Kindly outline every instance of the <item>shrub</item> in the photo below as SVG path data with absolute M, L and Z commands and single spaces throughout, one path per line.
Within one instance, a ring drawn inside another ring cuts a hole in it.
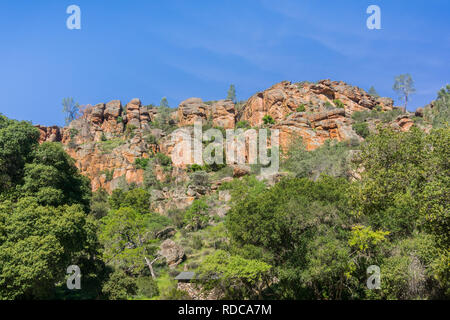
M 136 294 L 137 289 L 136 280 L 132 277 L 129 276 L 122 271 L 116 271 L 111 274 L 109 280 L 103 285 L 102 292 L 108 299 L 113 300 L 124 300 L 131 296 Z
M 129 136 L 133 136 L 134 134 L 134 130 L 138 129 L 137 128 L 136 126 L 131 124 L 127 124 L 126 129 L 126 135 Z
M 114 138 L 116 139 L 113 139 L 105 141 L 101 141 L 99 145 L 100 147 L 100 148 L 104 154 L 109 153 L 116 148 L 126 143 L 125 142 L 125 141 L 119 138 Z
M 370 134 L 370 130 L 369 132 L 368 124 L 365 122 L 361 122 L 363 123 L 356 123 L 352 125 L 352 129 L 360 136 L 364 138 L 367 138 Z
M 308 177 L 315 180 L 322 174 L 326 174 L 335 177 L 347 177 L 349 172 L 350 166 L 348 159 L 349 150 L 354 149 L 354 147 L 346 142 L 335 143 L 337 141 L 326 140 L 322 146 L 312 151 L 307 151 L 304 146 L 301 139 L 293 142 L 289 147 L 286 155 L 286 159 L 282 161 L 282 167 L 293 173 L 298 177 Z
M 198 186 L 208 186 L 209 184 L 209 178 L 208 174 L 204 171 L 198 171 L 191 174 L 191 180 L 193 185 Z
M 156 144 L 157 142 L 157 140 L 155 136 L 151 134 L 149 134 L 145 136 L 144 139 L 148 144 Z
M 172 161 L 170 157 L 162 153 L 158 152 L 155 157 L 158 164 L 162 166 L 170 166 L 172 163 Z
M 191 299 L 187 292 L 179 290 L 178 290 L 176 286 L 174 285 L 164 291 L 161 295 L 161 300 L 191 300 Z
M 302 104 L 296 109 L 296 112 L 305 112 L 306 110 L 305 106 L 306 105 Z
M 188 166 L 188 171 L 193 172 L 199 171 L 203 171 L 204 169 L 204 167 L 200 165 L 196 164 L 193 164 Z
M 182 210 L 178 209 L 170 209 L 168 212 L 168 216 L 172 221 L 172 222 L 177 228 L 181 229 L 184 225 L 184 220 L 183 222 L 184 217 L 184 213 Z
M 159 295 L 159 291 L 158 286 L 155 280 L 154 280 L 150 277 L 140 277 L 136 280 L 137 288 L 137 293 L 140 295 L 150 298 Z
M 333 100 L 333 101 L 337 108 L 343 108 L 345 107 L 344 103 L 340 100 L 338 99 L 337 99 Z
M 327 109 L 334 109 L 333 103 L 332 105 L 328 100 L 326 103 L 325 101 L 324 107 Z
M 186 211 L 184 217 L 184 221 L 186 225 L 190 225 L 190 229 L 195 231 L 205 227 L 209 220 L 208 211 L 208 206 L 204 200 L 195 200 L 192 204 Z
M 114 173 L 114 169 L 110 170 L 104 170 L 100 172 L 100 174 L 104 174 L 106 178 L 106 182 L 108 182 L 112 180 L 113 178 Z
M 151 159 L 145 158 L 136 158 L 135 161 L 134 166 L 135 164 L 136 169 L 146 169 L 149 163 L 149 160 Z
M 148 189 L 159 189 L 161 188 L 161 184 L 159 180 L 158 180 L 154 171 L 154 165 L 149 162 L 144 172 L 144 187 Z
M 250 126 L 249 122 L 245 120 L 240 120 L 242 121 L 237 122 L 236 127 L 238 129 L 243 128 L 241 129 L 246 129 L 250 128 Z
M 269 115 L 265 115 L 262 120 L 263 120 L 264 124 L 267 125 L 271 124 L 275 124 L 275 122 L 273 118 L 271 118 L 273 117 Z
M 77 129 L 73 128 L 72 128 L 69 130 L 70 134 L 70 138 L 73 139 L 74 139 L 77 134 L 78 136 L 79 131 Z
M 102 142 L 107 141 L 107 138 L 105 134 L 103 132 L 101 136 L 101 141 L 104 141 Z
M 117 123 L 123 123 L 123 119 L 120 115 L 117 119 Z
M 192 240 L 192 247 L 197 250 L 200 250 L 203 246 L 202 238 L 198 235 L 194 235 L 193 239 Z

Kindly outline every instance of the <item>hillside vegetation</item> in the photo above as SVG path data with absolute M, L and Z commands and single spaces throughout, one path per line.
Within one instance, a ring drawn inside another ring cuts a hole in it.
M 299 111 L 281 119 L 263 120 L 243 106 L 250 122 L 240 122 L 242 126 L 259 128 L 281 125 L 281 130 L 309 121 L 307 129 L 312 138 L 321 130 L 333 138 L 335 122 L 346 121 L 341 133 L 351 132 L 352 139 L 326 139 L 314 149 L 308 147 L 320 140 L 304 141 L 298 137 L 285 144 L 280 172 L 269 177 L 260 176 L 260 166 L 194 165 L 183 168 L 175 167 L 161 142 L 176 128 L 165 108 L 155 111 L 155 128 L 152 121 L 145 130 L 125 126 L 114 118 L 111 123 L 119 124 L 128 136 L 106 135 L 93 142 L 73 131 L 73 142 L 43 142 L 42 132 L 28 122 L 12 120 L 0 115 L 0 299 L 193 299 L 204 298 L 229 299 L 450 299 L 450 163 L 450 132 L 448 117 L 450 86 L 439 92 L 438 99 L 421 111 L 420 121 L 407 117 L 396 108 L 353 111 L 350 119 L 342 109 L 348 108 L 349 101 L 333 101 L 316 112 L 313 105 L 295 106 Z M 99 156 L 116 152 L 111 161 L 132 152 L 133 140 L 152 149 L 143 153 L 136 152 L 126 164 L 132 183 L 125 178 L 124 167 L 89 170 L 70 156 L 87 149 Z M 66 285 L 69 265 L 78 265 L 82 274 L 80 290 L 69 290 Z M 379 268 L 381 277 L 380 288 L 368 288 L 369 266 Z M 182 271 L 194 271 L 197 279 L 183 287 L 173 279 Z M 282 85 L 298 94 L 309 88 L 324 90 L 324 85 L 318 89 L 312 84 Z M 223 130 L 218 117 L 204 125 Z M 97 171 L 95 192 L 87 177 Z M 142 107 L 134 100 L 127 113 Z M 200 101 L 192 100 L 184 106 L 191 108 Z M 231 110 L 229 100 L 219 104 Z M 334 117 L 330 121 L 320 120 L 323 115 Z M 340 90 L 339 83 L 330 85 Z M 372 105 L 381 100 L 371 99 Z M 121 102 L 115 102 L 118 111 Z

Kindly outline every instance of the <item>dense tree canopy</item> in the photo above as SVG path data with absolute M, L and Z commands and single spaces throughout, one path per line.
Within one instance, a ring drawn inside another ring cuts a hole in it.
M 98 255 L 99 245 L 97 240 L 95 221 L 85 213 L 90 197 L 90 182 L 79 174 L 71 158 L 67 155 L 59 144 L 49 143 L 38 145 L 39 131 L 29 123 L 10 120 L 1 115 L 0 122 L 0 155 L 2 182 L 0 193 L 0 234 L 0 298 L 12 299 L 53 298 L 59 295 L 57 288 L 65 280 L 67 266 L 75 264 L 84 270 L 83 284 L 86 288 L 85 297 L 96 297 L 100 294 L 98 284 L 102 267 L 101 261 L 94 259 Z

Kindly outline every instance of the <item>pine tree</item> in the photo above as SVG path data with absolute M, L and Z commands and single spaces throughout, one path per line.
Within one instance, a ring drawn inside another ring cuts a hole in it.
M 376 98 L 379 98 L 380 96 L 373 86 L 371 86 L 368 92 L 369 94 L 370 95 Z
M 405 104 L 404 105 L 404 112 L 406 112 L 407 106 L 409 100 L 409 96 L 416 91 L 414 86 L 414 82 L 410 74 L 402 74 L 396 77 L 395 78 L 395 82 L 393 86 L 393 90 L 399 95 L 400 100 L 403 100 Z
M 235 103 L 237 102 L 235 86 L 233 85 L 235 84 L 231 84 L 227 94 L 227 99 L 230 100 L 231 100 Z

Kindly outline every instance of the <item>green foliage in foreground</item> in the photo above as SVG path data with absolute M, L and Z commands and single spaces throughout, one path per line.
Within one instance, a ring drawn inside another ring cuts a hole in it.
M 72 160 L 57 143 L 38 144 L 39 132 L 28 123 L 14 121 L 0 115 L 0 299 L 187 299 L 186 294 L 176 289 L 172 273 L 157 254 L 161 241 L 156 234 L 167 226 L 176 225 L 180 230 L 173 239 L 183 245 L 188 256 L 187 266 L 203 277 L 201 284 L 205 290 L 214 289 L 229 299 L 447 299 L 450 295 L 450 215 L 449 210 L 450 188 L 450 129 L 442 120 L 437 128 L 426 134 L 415 127 L 405 133 L 383 128 L 362 143 L 328 143 L 312 152 L 306 152 L 300 145 L 301 141 L 291 147 L 282 167 L 294 174 L 271 187 L 253 175 L 221 184 L 220 191 L 228 190 L 231 195 L 231 208 L 225 221 L 212 226 L 211 207 L 216 203 L 214 197 L 197 199 L 188 209 L 169 212 L 169 218 L 150 212 L 150 189 L 155 188 L 154 163 L 170 168 L 170 160 L 160 155 L 150 161 L 145 169 L 147 189 L 131 186 L 114 190 L 110 196 L 103 189 L 91 194 L 88 181 L 79 174 Z M 77 264 L 82 271 L 82 291 L 75 292 L 65 288 L 67 266 Z M 371 265 L 379 266 L 381 271 L 381 289 L 370 290 L 366 287 L 367 269 Z M 193 170 L 191 183 L 197 187 L 208 186 L 209 179 L 221 171 L 209 175 L 203 171 Z M 366 114 L 354 113 L 355 123 L 364 123 Z M 368 115 L 385 116 L 386 112 L 371 111 Z M 447 93 L 443 92 L 438 103 L 446 103 Z M 357 169 L 360 178 L 356 179 L 350 174 Z
M 449 155 L 450 130 L 446 128 L 433 130 L 429 135 L 413 127 L 409 132 L 402 133 L 383 128 L 378 135 L 370 136 L 363 144 L 356 160 L 363 169 L 361 179 L 350 183 L 344 178 L 321 176 L 315 181 L 305 178 L 286 178 L 271 188 L 249 178 L 223 185 L 221 189 L 230 189 L 233 198 L 231 210 L 227 217 L 226 224 L 232 242 L 227 250 L 230 257 L 237 255 L 244 259 L 257 260 L 271 266 L 272 278 L 261 287 L 253 286 L 252 292 L 246 292 L 245 284 L 233 282 L 233 290 L 221 289 L 227 297 L 242 297 L 242 291 L 248 297 L 260 296 L 264 298 L 291 299 L 440 299 L 450 297 L 449 267 L 450 229 L 449 209 L 450 189 Z M 371 265 L 379 266 L 381 271 L 381 289 L 370 290 L 366 287 L 367 269 Z M 210 259 L 200 269 L 219 264 Z M 230 272 L 225 265 L 219 273 L 224 275 Z M 210 283 L 217 283 L 217 279 L 211 279 Z M 235 272 L 239 267 L 232 267 Z
M 88 180 L 79 174 L 72 159 L 65 153 L 60 144 L 54 143 L 45 143 L 38 145 L 38 132 L 28 123 L 10 120 L 2 116 L 0 120 L 0 160 L 2 169 L 6 167 L 8 171 L 2 171 L 2 188 L 0 188 L 0 299 L 29 299 L 70 298 L 74 295 L 58 288 L 61 284 L 65 284 L 66 272 L 67 267 L 73 264 L 78 265 L 83 271 L 82 285 L 85 289 L 81 298 L 97 298 L 101 296 L 100 284 L 106 275 L 106 270 L 102 261 L 98 259 L 100 247 L 96 235 L 96 221 L 86 214 L 90 200 L 90 186 Z M 14 164 L 5 164 L 12 160 Z
M 349 151 L 358 148 L 358 142 L 343 142 L 337 143 L 333 141 L 327 140 L 324 145 L 312 151 L 306 151 L 301 138 L 293 141 L 293 142 L 286 153 L 284 160 L 282 163 L 282 168 L 294 173 L 296 177 L 308 177 L 315 180 L 323 173 L 335 177 L 348 177 L 350 173 L 351 166 L 350 168 Z
M 434 128 L 448 127 L 450 120 L 450 84 L 447 84 L 445 88 L 443 88 L 438 92 L 438 96 L 436 100 L 435 100 L 433 104 L 433 108 L 426 108 L 424 116 L 425 120 L 432 124 Z
M 352 129 L 360 136 L 364 138 L 367 138 L 370 134 L 369 128 L 367 123 L 365 122 L 361 122 L 363 123 L 356 123 L 352 125 Z
M 198 271 L 198 277 L 202 283 L 204 279 L 208 279 L 205 289 L 215 289 L 225 292 L 225 297 L 236 299 L 254 299 L 261 298 L 262 291 L 270 278 L 270 272 L 271 266 L 264 262 L 252 259 L 246 259 L 237 255 L 232 255 L 222 250 L 218 250 L 213 254 L 208 256 L 202 264 Z

